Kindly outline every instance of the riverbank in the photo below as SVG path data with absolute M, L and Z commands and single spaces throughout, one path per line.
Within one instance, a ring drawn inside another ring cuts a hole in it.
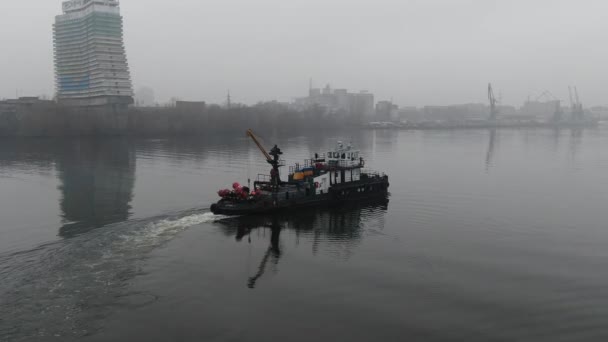
M 263 103 L 253 106 L 233 108 L 223 108 L 215 105 L 207 106 L 203 103 L 185 103 L 171 107 L 128 107 L 110 106 L 88 107 L 69 107 L 50 101 L 22 102 L 0 108 L 0 137 L 53 137 L 76 136 L 134 136 L 153 137 L 195 135 L 210 133 L 220 133 L 243 132 L 244 127 L 265 133 L 287 130 L 294 133 L 315 130 L 333 129 L 356 126 L 352 121 L 342 117 L 325 115 L 321 109 L 313 109 L 306 111 L 296 111 L 277 103 Z

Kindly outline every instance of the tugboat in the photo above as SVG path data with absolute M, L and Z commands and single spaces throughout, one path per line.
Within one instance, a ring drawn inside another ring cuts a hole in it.
M 271 166 L 270 175 L 259 175 L 252 188 L 235 183 L 232 186 L 232 190 L 226 189 L 217 192 L 221 199 L 210 207 L 213 214 L 232 215 L 243 215 L 265 213 L 304 207 L 335 205 L 350 201 L 362 201 L 387 197 L 389 185 L 388 176 L 382 173 L 363 170 L 365 162 L 359 151 L 341 142 L 337 142 L 336 147 L 323 154 L 316 153 L 313 158 L 305 160 L 303 164 L 296 164 L 290 167 L 287 181 L 283 181 L 280 176 L 279 168 L 286 165 L 285 161 L 280 158 L 283 153 L 276 144 L 268 153 L 252 131 L 248 130 L 245 134 L 253 140 Z

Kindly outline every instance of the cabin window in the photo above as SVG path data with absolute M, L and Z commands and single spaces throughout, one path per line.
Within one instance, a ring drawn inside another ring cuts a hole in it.
M 346 154 L 344 153 L 342 153 L 341 158 L 341 159 L 345 160 L 343 159 L 346 159 Z

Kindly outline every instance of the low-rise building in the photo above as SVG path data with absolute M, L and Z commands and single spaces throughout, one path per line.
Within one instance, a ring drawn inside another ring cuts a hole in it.
M 468 104 L 462 104 L 443 106 L 425 106 L 422 110 L 425 120 L 436 121 L 461 122 L 461 121 L 472 120 L 487 119 L 489 116 L 489 109 L 487 105 L 476 103 L 470 103 Z

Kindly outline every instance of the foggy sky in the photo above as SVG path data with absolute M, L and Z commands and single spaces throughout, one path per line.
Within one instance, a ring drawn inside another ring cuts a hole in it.
M 287 101 L 306 94 L 310 77 L 318 88 L 326 84 L 355 91 L 365 89 L 375 93 L 376 100 L 391 99 L 401 105 L 445 104 L 486 101 L 486 84 L 492 81 L 496 93 L 502 93 L 503 103 L 519 105 L 530 95 L 533 99 L 547 89 L 564 101 L 568 100 L 567 86 L 577 84 L 584 105 L 608 104 L 608 2 L 604 0 L 388 0 L 177 0 L 121 0 L 121 12 L 125 21 L 125 42 L 135 90 L 143 85 L 155 89 L 157 101 L 165 101 L 174 96 L 187 100 L 223 101 L 229 88 L 234 101 L 250 104 L 262 100 Z M 0 0 L 0 98 L 14 98 L 18 89 L 20 95 L 53 94 L 52 27 L 54 16 L 61 13 L 61 0 Z

